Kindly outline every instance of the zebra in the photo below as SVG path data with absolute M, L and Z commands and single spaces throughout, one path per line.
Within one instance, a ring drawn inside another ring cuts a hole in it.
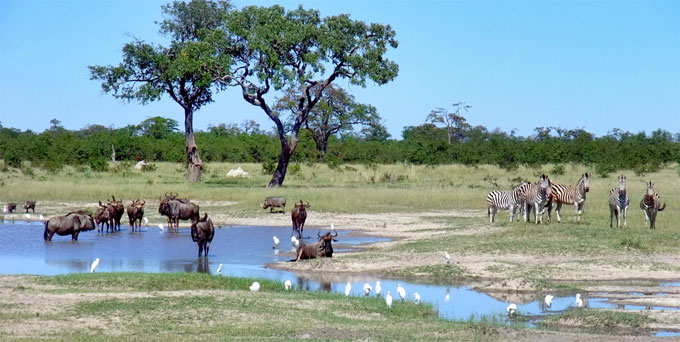
M 487 208 L 490 223 L 493 223 L 495 219 L 495 214 L 500 210 L 509 210 L 510 218 L 510 222 L 513 222 L 515 211 L 523 205 L 526 186 L 530 183 L 525 182 L 516 186 L 510 191 L 492 191 L 487 195 L 488 210 Z
M 526 206 L 525 221 L 529 221 L 531 210 L 534 209 L 535 223 L 538 224 L 540 215 L 542 223 L 542 216 L 545 211 L 545 207 L 551 192 L 551 182 L 548 176 L 544 174 L 541 175 L 537 184 L 531 184 L 527 189 L 525 205 Z
M 551 212 L 553 203 L 556 204 L 555 212 L 557 217 L 557 221 L 561 223 L 560 211 L 563 204 L 573 204 L 575 211 L 575 221 L 580 222 L 584 203 L 586 199 L 586 194 L 589 190 L 590 182 L 590 173 L 584 173 L 578 181 L 575 187 L 574 186 L 559 184 L 552 184 L 550 198 L 548 204 L 548 221 L 551 221 Z
M 614 188 L 610 190 L 609 198 L 610 216 L 610 229 L 613 225 L 613 219 L 616 214 L 617 226 L 618 229 L 620 226 L 620 217 L 623 213 L 623 221 L 624 219 L 623 227 L 626 227 L 627 223 L 627 209 L 630 203 L 629 197 L 626 192 L 626 177 L 622 175 L 618 177 L 619 184 L 618 188 Z
M 661 204 L 660 196 L 654 192 L 654 187 L 655 183 L 650 180 L 647 184 L 647 193 L 643 197 L 640 203 L 640 207 L 645 215 L 645 226 L 649 220 L 649 229 L 655 229 L 655 224 L 656 216 L 658 211 L 663 211 L 666 206 L 665 202 L 662 207 Z

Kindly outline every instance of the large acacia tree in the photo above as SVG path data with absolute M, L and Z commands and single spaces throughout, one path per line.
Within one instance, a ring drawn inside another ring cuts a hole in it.
M 398 72 L 398 65 L 384 57 L 388 49 L 397 47 L 394 30 L 388 25 L 369 24 L 351 19 L 349 15 L 339 15 L 322 18 L 317 10 L 306 10 L 301 7 L 287 12 L 283 7 L 276 5 L 269 7 L 250 6 L 231 12 L 227 18 L 227 29 L 220 46 L 231 53 L 234 63 L 230 69 L 216 69 L 216 80 L 225 86 L 234 86 L 240 88 L 245 101 L 260 108 L 275 124 L 281 145 L 281 151 L 276 169 L 268 186 L 275 187 L 283 184 L 288 164 L 297 146 L 299 130 L 306 122 L 309 114 L 322 98 L 328 87 L 337 79 L 346 79 L 350 84 L 364 86 L 369 79 L 381 85 L 394 79 Z M 274 108 L 276 90 L 298 89 L 293 108 L 294 120 L 288 136 L 278 112 Z
M 193 114 L 206 104 L 212 102 L 212 90 L 213 80 L 211 70 L 228 67 L 231 61 L 228 55 L 215 50 L 215 46 L 205 41 L 203 37 L 222 26 L 231 4 L 226 1 L 194 0 L 188 3 L 177 1 L 161 7 L 167 19 L 160 23 L 160 32 L 171 39 L 168 47 L 148 43 L 138 40 L 125 44 L 123 48 L 123 60 L 118 66 L 90 66 L 91 79 L 103 81 L 101 85 L 104 92 L 112 93 L 114 97 L 130 101 L 138 101 L 143 104 L 160 99 L 163 95 L 167 95 L 183 108 L 185 121 L 185 137 L 187 176 L 190 181 L 197 182 L 201 180 L 202 162 L 194 137 L 193 124 Z

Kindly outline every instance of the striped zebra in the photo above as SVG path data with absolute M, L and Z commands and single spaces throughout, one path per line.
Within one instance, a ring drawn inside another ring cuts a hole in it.
M 647 184 L 647 193 L 643 197 L 640 203 L 640 207 L 645 215 L 645 225 L 649 222 L 649 229 L 655 229 L 655 224 L 656 216 L 658 211 L 663 211 L 666 206 L 665 202 L 662 207 L 660 197 L 654 190 L 655 183 L 650 180 Z
M 526 186 L 530 183 L 526 182 L 516 186 L 510 191 L 492 191 L 487 195 L 488 210 L 487 208 L 490 223 L 494 223 L 496 213 L 500 210 L 509 210 L 510 222 L 513 222 L 515 211 L 523 205 Z
M 537 184 L 531 184 L 527 189 L 525 205 L 526 206 L 525 219 L 528 223 L 530 217 L 531 211 L 533 208 L 535 217 L 535 223 L 538 224 L 540 215 L 542 223 L 542 216 L 545 211 L 545 208 L 550 196 L 551 190 L 551 183 L 549 177 L 544 174 L 541 175 Z
M 622 175 L 618 177 L 619 184 L 618 188 L 614 188 L 610 190 L 609 198 L 610 216 L 610 229 L 613 225 L 613 219 L 616 215 L 617 224 L 617 228 L 621 227 L 620 226 L 620 217 L 622 213 L 624 222 L 623 225 L 625 228 L 627 224 L 627 209 L 630 203 L 629 197 L 626 192 L 626 177 Z
M 584 173 L 575 186 L 559 184 L 552 184 L 551 189 L 551 193 L 548 205 L 548 220 L 551 220 L 552 205 L 556 204 L 555 212 L 557 217 L 557 221 L 561 223 L 560 211 L 563 204 L 574 205 L 575 215 L 575 221 L 580 222 L 584 203 L 586 199 L 586 194 L 589 190 L 590 182 L 590 173 Z

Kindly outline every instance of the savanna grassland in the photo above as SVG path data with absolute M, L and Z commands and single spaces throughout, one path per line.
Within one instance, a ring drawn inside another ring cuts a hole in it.
M 325 227 L 332 221 L 340 229 L 360 230 L 363 234 L 389 237 L 394 240 L 360 247 L 360 252 L 337 254 L 333 258 L 273 266 L 300 272 L 326 270 L 329 275 L 358 273 L 407 278 L 438 283 L 462 282 L 500 299 L 522 303 L 550 293 L 572 294 L 578 291 L 592 298 L 603 292 L 617 294 L 613 301 L 620 304 L 680 307 L 680 289 L 660 286 L 660 282 L 680 280 L 679 169 L 674 165 L 643 176 L 624 170 L 631 202 L 626 228 L 609 228 L 608 192 L 617 185 L 616 174 L 592 177 L 581 224 L 573 223 L 573 206 L 562 207 L 562 223 L 544 223 L 508 222 L 508 212 L 501 211 L 492 225 L 486 216 L 486 194 L 492 189 L 507 189 L 523 180 L 535 181 L 541 173 L 549 174 L 553 182 L 574 185 L 586 167 L 568 164 L 506 170 L 493 166 L 344 165 L 331 169 L 322 164 L 300 164 L 300 169 L 288 174 L 283 188 L 271 189 L 263 186 L 270 180 L 259 164 L 209 163 L 200 184 L 187 184 L 184 166 L 171 163 L 156 163 L 157 170 L 142 172 L 126 165 L 121 170 L 104 172 L 68 168 L 54 174 L 25 166 L 21 169 L 9 168 L 0 172 L 0 203 L 37 200 L 36 212 L 47 216 L 81 208 L 94 209 L 96 203 L 114 195 L 127 201 L 138 198 L 147 199 L 147 215 L 153 223 L 166 221 L 157 214 L 158 197 L 171 190 L 192 199 L 220 225 L 290 225 L 290 215 L 270 214 L 259 206 L 265 196 L 280 195 L 288 199 L 287 212 L 296 199 L 311 203 L 307 225 Z M 290 340 L 305 337 L 318 340 L 510 340 L 619 340 L 625 337 L 601 334 L 643 334 L 654 329 L 680 330 L 680 318 L 667 311 L 583 310 L 553 317 L 546 324 L 552 331 L 502 327 L 492 322 L 450 322 L 440 320 L 425 307 L 387 313 L 381 301 L 354 301 L 330 294 L 305 293 L 285 294 L 278 284 L 267 284 L 259 297 L 246 291 L 248 280 L 209 280 L 201 275 L 162 275 L 116 274 L 54 277 L 3 277 L 3 298 L 29 298 L 45 296 L 47 302 L 65 300 L 65 306 L 36 315 L 31 304 L 6 302 L 0 306 L 0 329 L 18 340 L 31 340 L 43 336 L 21 330 L 22 321 L 42 322 L 55 329 L 54 340 L 163 339 L 176 335 L 186 339 L 229 339 L 246 335 L 254 339 Z M 647 180 L 653 180 L 667 208 L 657 216 L 657 230 L 647 230 L 639 204 Z M 93 321 L 91 328 L 71 330 L 58 324 L 60 318 L 72 322 Z M 250 178 L 228 178 L 225 173 L 239 165 L 250 174 Z M 163 288 L 164 282 L 185 283 L 172 277 L 187 277 L 187 283 L 176 288 Z M 299 326 L 288 324 L 293 311 L 306 323 Z M 133 286 L 146 278 L 155 279 L 156 285 Z M 443 263 L 444 250 L 452 254 L 452 265 Z M 23 211 L 5 217 L 21 219 Z M 84 292 L 82 299 L 73 294 Z

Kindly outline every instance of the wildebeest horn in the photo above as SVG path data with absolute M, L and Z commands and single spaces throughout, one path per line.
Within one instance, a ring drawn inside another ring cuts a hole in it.
M 167 191 L 164 195 L 164 197 L 168 198 L 169 196 L 168 197 L 168 193 Z
M 306 207 L 310 207 L 310 206 L 308 201 L 305 205 Z
M 320 232 L 321 231 L 317 232 L 317 237 L 321 237 Z
M 334 231 L 335 235 L 333 235 L 333 237 L 337 237 L 338 235 L 337 231 L 335 229 Z
M 142 200 L 142 205 L 141 203 L 142 206 L 145 205 L 145 200 Z

